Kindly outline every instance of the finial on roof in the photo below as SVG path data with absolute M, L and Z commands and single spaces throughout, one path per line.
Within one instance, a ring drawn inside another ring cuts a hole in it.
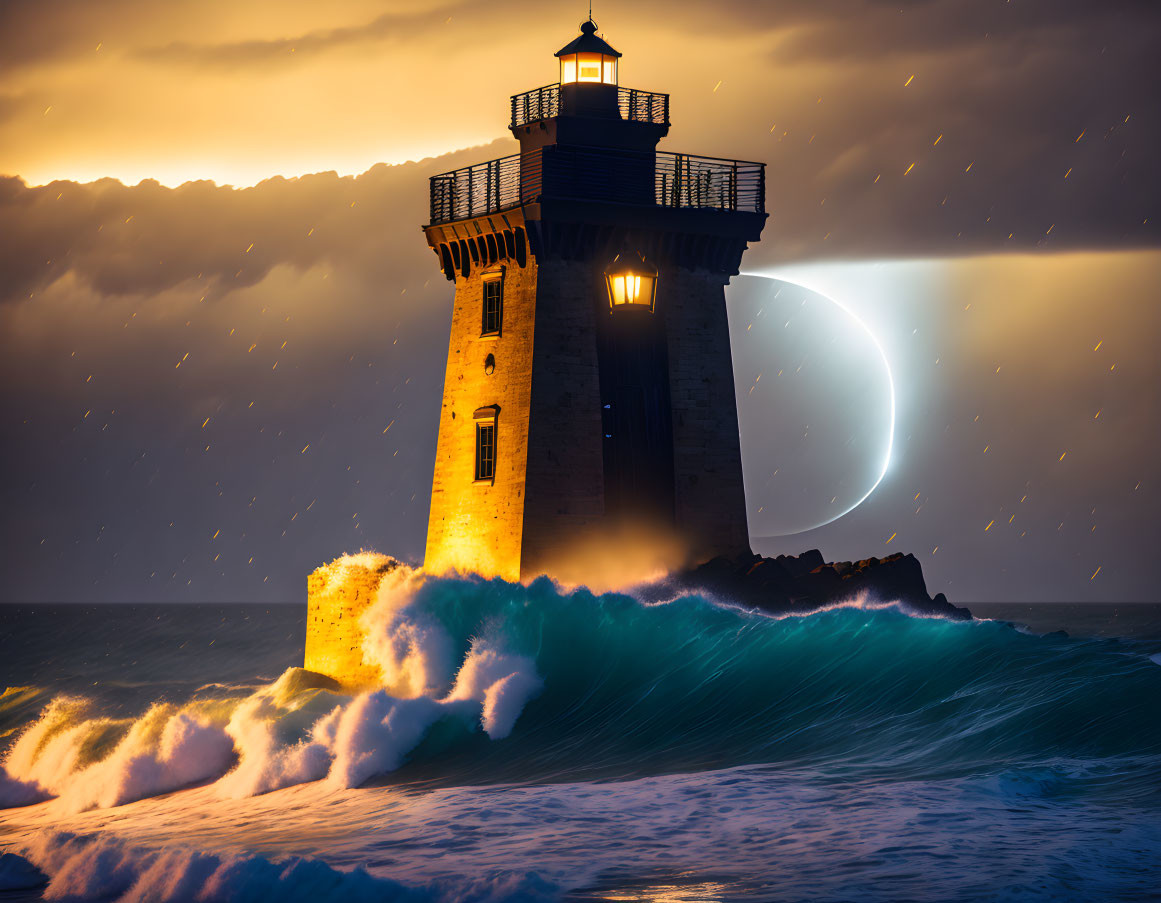
M 581 35 L 576 38 L 554 55 L 558 57 L 580 53 L 596 53 L 617 58 L 623 56 L 596 34 L 598 26 L 591 18 L 580 24 Z

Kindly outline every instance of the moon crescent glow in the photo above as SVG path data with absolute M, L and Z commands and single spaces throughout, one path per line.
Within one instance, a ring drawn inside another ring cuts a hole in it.
M 805 289 L 831 302 L 863 330 L 874 346 L 882 362 L 887 379 L 889 399 L 889 411 L 886 450 L 877 476 L 868 490 L 854 502 L 837 514 L 813 526 L 781 534 L 773 534 L 762 538 L 774 538 L 801 534 L 829 525 L 855 510 L 872 495 L 885 476 L 890 466 L 892 453 L 896 419 L 896 393 L 893 375 L 888 358 L 881 342 L 868 325 L 849 308 L 841 302 L 825 293 L 800 281 L 755 273 L 747 273 L 746 275 L 775 280 Z

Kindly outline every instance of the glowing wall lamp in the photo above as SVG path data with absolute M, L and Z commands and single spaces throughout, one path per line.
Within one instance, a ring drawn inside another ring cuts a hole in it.
M 581 35 L 555 54 L 560 60 L 560 84 L 582 83 L 599 83 L 616 85 L 619 53 L 602 39 L 596 36 L 596 24 L 589 19 L 581 25 Z
M 650 263 L 640 254 L 632 251 L 623 251 L 615 257 L 605 274 L 611 311 L 634 308 L 653 312 L 655 305 L 658 271 L 656 266 Z

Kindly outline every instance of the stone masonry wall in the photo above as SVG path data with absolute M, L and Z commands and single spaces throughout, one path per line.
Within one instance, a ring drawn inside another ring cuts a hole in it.
M 532 380 L 530 435 L 528 441 L 528 498 L 525 511 L 521 576 L 559 573 L 559 562 L 574 557 L 577 546 L 601 526 L 604 516 L 604 489 L 603 438 L 596 338 L 596 307 L 606 292 L 602 270 L 592 262 L 554 260 L 538 264 L 535 347 Z
M 426 546 L 425 569 L 437 573 L 455 569 L 518 581 L 525 500 L 525 478 L 536 303 L 537 266 L 531 259 L 526 267 L 510 264 L 504 269 L 502 334 L 482 338 L 483 277 L 494 270 L 473 270 L 467 278 L 457 275 Z M 473 412 L 488 405 L 498 405 L 495 481 L 475 482 L 476 428 Z M 485 360 L 490 353 L 496 360 L 493 374 L 485 374 Z
M 689 541 L 693 565 L 715 556 L 750 552 L 729 330 L 724 297 L 725 276 L 678 268 L 664 270 L 659 277 L 657 305 L 665 307 L 669 347 L 670 386 L 673 420 L 677 528 Z
M 385 558 L 370 566 L 344 565 L 342 560 L 320 567 L 307 577 L 308 611 L 304 665 L 305 669 L 329 676 L 350 687 L 377 686 L 381 676 L 378 666 L 364 660 L 360 617 L 376 600 L 379 585 L 385 572 L 394 566 L 394 562 Z
M 605 521 L 602 428 L 595 318 L 601 310 L 605 291 L 602 272 L 592 262 L 552 261 L 539 263 L 536 303 L 537 325 L 533 368 L 527 487 L 521 571 L 523 578 L 545 573 L 560 575 L 563 566 L 610 528 Z M 680 268 L 666 268 L 659 277 L 657 308 L 665 323 L 673 422 L 676 530 L 689 564 L 698 564 L 718 555 L 736 555 L 749 550 L 739 434 L 723 276 Z
M 595 319 L 605 292 L 602 270 L 590 261 L 530 260 L 524 269 L 511 263 L 504 271 L 502 335 L 480 337 L 484 270 L 457 276 L 424 567 L 434 573 L 456 570 L 516 580 L 575 567 L 578 552 L 609 538 L 605 517 L 603 439 Z M 676 531 L 690 564 L 749 551 L 728 325 L 724 297 L 725 276 L 667 266 L 659 276 L 657 306 L 664 313 L 673 419 Z M 494 482 L 475 482 L 475 409 L 498 404 L 496 476 Z M 485 358 L 495 355 L 495 373 L 485 374 Z

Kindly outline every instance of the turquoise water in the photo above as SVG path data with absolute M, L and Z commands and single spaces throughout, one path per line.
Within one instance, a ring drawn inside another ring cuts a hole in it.
M 66 828 L 93 843 L 130 845 L 138 881 L 158 852 L 180 847 L 191 875 L 210 858 L 259 853 L 264 894 L 286 895 L 283 860 L 295 855 L 325 870 L 336 900 L 353 893 L 349 868 L 365 867 L 369 898 L 392 899 L 396 885 L 425 898 L 460 899 L 470 879 L 487 899 L 1131 899 L 1157 893 L 1161 843 L 1161 606 L 975 606 L 992 621 L 952 622 L 886 609 L 845 608 L 781 620 L 688 598 L 650 607 L 622 595 L 561 594 L 544 580 L 527 588 L 493 581 L 430 580 L 387 623 L 432 685 L 415 701 L 382 692 L 353 700 L 306 686 L 293 691 L 266 766 L 284 776 L 239 797 L 216 793 L 243 749 L 239 738 L 215 765 L 177 771 L 198 776 L 185 784 L 141 783 L 123 798 L 121 828 L 94 830 L 96 811 L 50 811 L 78 788 L 63 777 L 44 802 L 7 810 L 0 825 L 12 847 L 47 872 L 77 865 L 81 842 L 53 832 Z M 237 705 L 301 662 L 305 611 L 300 606 L 0 607 L 1 680 L 11 691 L 0 702 L 0 742 L 10 748 L 55 698 L 84 699 L 86 724 L 103 723 L 85 742 L 86 762 L 112 760 L 136 721 L 160 699 L 188 712 L 202 703 Z M 512 680 L 477 705 L 455 697 L 470 665 Z M 345 740 L 319 742 L 317 721 L 336 707 L 351 726 Z M 303 748 L 323 763 L 288 775 L 285 754 Z M 347 786 L 334 785 L 335 763 L 362 761 Z

